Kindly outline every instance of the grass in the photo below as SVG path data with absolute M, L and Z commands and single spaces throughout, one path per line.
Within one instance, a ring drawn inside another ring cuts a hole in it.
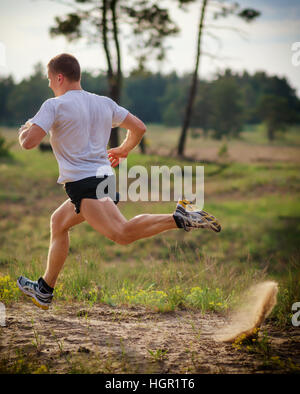
M 151 357 L 151 358 L 154 362 L 163 361 L 167 356 L 168 350 L 166 349 L 154 349 L 156 350 L 147 349 L 148 352 Z
M 1 373 L 12 374 L 44 374 L 48 373 L 48 366 L 44 364 L 37 361 L 36 357 L 28 356 L 24 350 L 18 349 L 14 357 L 8 356 L 0 360 L 0 367 Z
M 259 358 L 261 364 L 259 369 L 265 370 L 269 370 L 274 371 L 283 370 L 288 374 L 295 373 L 299 374 L 300 370 L 300 366 L 295 364 L 290 358 L 283 358 L 281 354 L 274 353 L 267 331 L 263 331 L 260 336 L 258 336 L 260 329 L 256 329 L 252 337 L 245 338 L 245 334 L 235 340 L 232 346 L 236 351 L 247 352 L 254 355 Z
M 55 290 L 56 299 L 85 301 L 91 305 L 98 302 L 112 305 L 144 305 L 161 313 L 181 308 L 205 311 L 225 312 L 239 302 L 239 294 L 255 282 L 269 278 L 279 282 L 278 303 L 271 316 L 277 324 L 283 327 L 290 324 L 291 305 L 300 299 L 299 237 L 300 233 L 299 221 L 300 213 L 299 195 L 300 187 L 299 163 L 289 160 L 244 162 L 221 159 L 203 164 L 205 168 L 205 209 L 215 214 L 222 221 L 223 229 L 219 235 L 206 231 L 195 231 L 188 234 L 177 231 L 168 232 L 152 238 L 138 241 L 125 247 L 114 243 L 100 236 L 84 222 L 70 231 L 70 253 Z M 13 159 L 0 161 L 0 299 L 5 302 L 17 301 L 22 297 L 15 285 L 16 278 L 21 274 L 35 278 L 42 274 L 45 266 L 49 241 L 49 216 L 66 198 L 63 188 L 57 184 L 57 165 L 52 153 L 42 153 L 38 150 L 24 151 L 15 144 L 11 149 Z M 128 159 L 129 168 L 135 165 L 151 166 L 200 165 L 200 161 L 180 161 L 172 156 L 140 155 L 137 150 Z M 120 203 L 121 212 L 128 218 L 141 213 L 171 213 L 175 203 L 163 202 Z M 262 128 L 244 131 L 240 139 L 230 142 L 229 156 L 233 149 L 267 147 Z M 156 137 L 161 133 L 160 145 L 174 142 L 177 130 L 168 130 L 167 138 L 158 126 L 150 126 L 150 146 L 153 150 L 157 146 Z M 293 143 L 295 149 L 300 142 L 295 129 L 291 134 L 282 137 L 277 144 L 287 148 Z M 201 150 L 213 146 L 218 151 L 224 142 L 216 142 L 209 139 L 199 139 Z M 16 136 L 10 130 L 1 130 L 9 143 L 16 142 Z
M 241 138 L 247 142 L 255 145 L 259 144 L 264 145 L 269 145 L 270 143 L 267 137 L 267 130 L 266 125 L 262 124 L 257 125 L 249 125 L 245 126 Z M 276 137 L 272 144 L 282 146 L 282 145 L 289 146 L 300 146 L 299 126 L 292 126 L 286 131 L 280 131 L 276 133 Z

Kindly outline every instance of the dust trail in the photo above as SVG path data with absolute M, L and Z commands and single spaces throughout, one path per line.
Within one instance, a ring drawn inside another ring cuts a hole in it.
M 255 285 L 249 289 L 247 293 L 243 298 L 239 307 L 230 317 L 230 323 L 226 326 L 219 329 L 214 336 L 215 340 L 225 342 L 233 342 L 244 334 L 247 337 L 253 335 L 256 328 L 259 328 L 265 319 L 270 313 L 277 302 L 278 284 L 272 281 L 267 281 Z

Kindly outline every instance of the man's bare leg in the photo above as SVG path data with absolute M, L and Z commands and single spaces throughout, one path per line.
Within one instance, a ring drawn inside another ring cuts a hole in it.
M 50 287 L 54 288 L 59 272 L 60 272 L 67 257 L 69 249 L 69 229 L 85 220 L 81 213 L 76 215 L 74 207 L 69 198 L 58 208 L 54 212 L 51 217 L 51 225 L 50 223 L 51 230 L 50 243 L 47 262 L 47 267 L 43 277 L 45 281 Z
M 177 228 L 172 215 L 148 215 L 150 214 L 139 215 L 128 221 L 126 219 L 112 201 L 101 201 L 90 199 L 83 199 L 81 203 L 81 213 L 75 214 L 74 206 L 68 198 L 51 216 L 51 236 L 46 269 L 43 278 L 50 287 L 54 287 L 58 276 L 63 266 L 68 254 L 69 248 L 69 229 L 85 220 L 97 231 L 112 240 L 121 244 L 127 244 L 141 238 L 148 237 L 170 229 Z
M 142 238 L 150 237 L 164 231 L 177 228 L 177 227 L 172 214 L 142 214 L 128 220 L 123 216 L 112 200 L 105 199 L 101 200 L 86 199 L 82 199 L 81 204 L 81 213 L 84 218 L 96 231 L 110 239 L 120 244 L 128 244 Z
M 143 214 L 128 220 L 123 216 L 115 205 L 111 199 L 102 200 L 84 199 L 81 202 L 81 214 L 76 214 L 72 203 L 68 200 L 59 207 L 51 217 L 51 236 L 47 266 L 44 276 L 35 282 L 21 275 L 17 280 L 18 286 L 22 292 L 31 297 L 32 301 L 38 306 L 43 309 L 48 309 L 53 297 L 53 291 L 58 275 L 62 268 L 67 256 L 69 248 L 69 237 L 68 230 L 73 226 L 86 220 L 94 229 L 108 238 L 120 244 L 125 245 L 135 241 L 139 239 L 149 237 L 170 229 L 183 228 L 188 232 L 192 228 L 210 228 L 217 232 L 221 232 L 221 227 L 216 218 L 206 212 L 197 210 L 186 211 L 185 208 L 190 203 L 183 201 L 178 203 L 174 214 L 162 215 Z
M 69 200 L 65 201 L 51 216 L 51 236 L 46 269 L 43 278 L 50 287 L 54 287 L 58 276 L 63 266 L 68 254 L 69 248 L 69 229 L 75 225 L 87 220 L 90 225 L 97 231 L 112 240 L 121 244 L 127 244 L 141 238 L 149 237 L 164 231 L 177 227 L 172 216 L 173 215 L 148 215 L 150 214 L 139 215 L 128 221 L 126 219 L 112 201 L 101 201 L 90 199 L 83 199 L 81 203 L 81 213 L 75 214 L 74 206 Z

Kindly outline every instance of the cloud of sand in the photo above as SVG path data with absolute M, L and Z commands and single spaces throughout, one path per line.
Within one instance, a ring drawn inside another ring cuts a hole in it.
M 215 334 L 215 340 L 225 342 L 233 342 L 244 334 L 247 337 L 252 335 L 255 329 L 260 327 L 266 318 L 271 312 L 277 301 L 278 285 L 276 282 L 270 281 L 266 281 L 255 285 L 249 289 L 245 295 L 241 299 L 241 303 L 237 310 L 232 313 L 230 317 L 230 322 L 226 326 L 219 329 Z

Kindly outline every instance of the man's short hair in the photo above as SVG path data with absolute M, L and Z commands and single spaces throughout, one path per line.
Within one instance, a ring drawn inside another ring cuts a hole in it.
M 81 73 L 80 66 L 78 61 L 73 55 L 65 53 L 56 56 L 51 59 L 48 64 L 49 71 L 55 74 L 59 74 L 60 73 L 65 76 L 68 80 L 73 81 L 79 81 L 80 79 Z

